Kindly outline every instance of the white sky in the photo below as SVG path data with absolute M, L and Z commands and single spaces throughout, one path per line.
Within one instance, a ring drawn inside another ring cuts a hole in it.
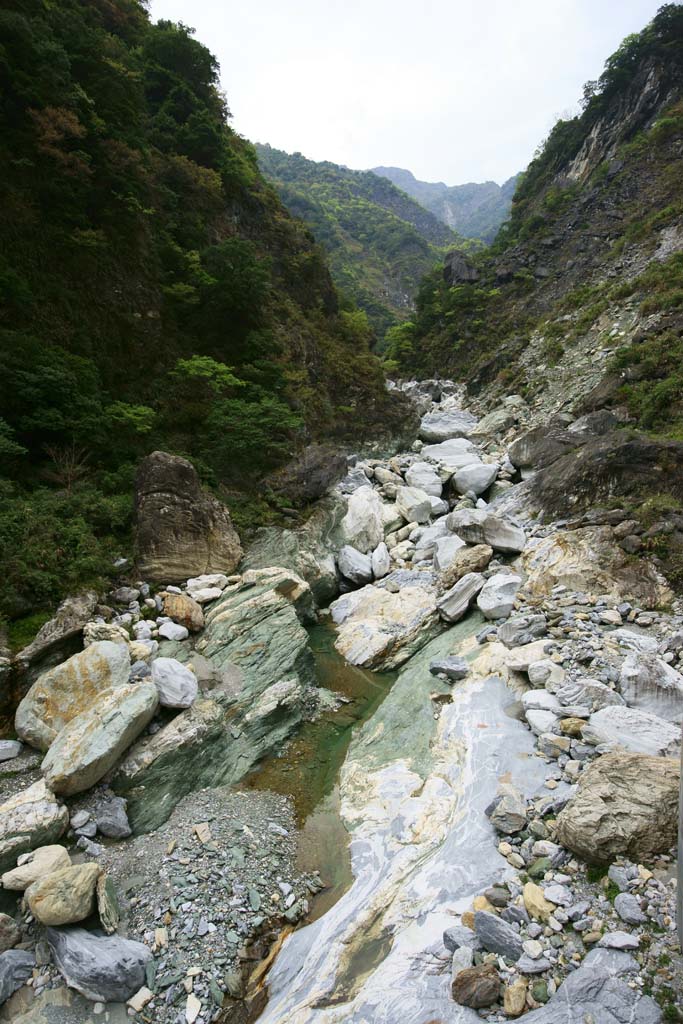
M 250 0 L 151 0 L 151 17 L 181 21 L 196 28 L 196 36 L 218 56 L 234 128 L 249 139 L 314 158 L 363 169 L 382 164 L 408 168 L 420 179 L 454 184 L 491 179 L 501 182 L 525 166 L 559 114 L 576 109 L 584 81 L 598 77 L 605 61 L 627 34 L 642 29 L 665 0 L 411 0 Z

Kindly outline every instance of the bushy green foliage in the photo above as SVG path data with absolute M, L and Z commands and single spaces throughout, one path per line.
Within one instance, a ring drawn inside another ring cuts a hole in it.
M 184 25 L 150 22 L 144 0 L 7 0 L 0 11 L 0 180 L 3 213 L 0 228 L 0 464 L 3 506 L 0 522 L 0 560 L 7 569 L 0 610 L 15 612 L 28 600 L 50 603 L 79 582 L 106 574 L 130 527 L 133 466 L 142 455 L 159 447 L 195 458 L 204 478 L 218 487 L 256 491 L 260 475 L 287 457 L 296 446 L 325 433 L 357 437 L 391 420 L 378 360 L 370 355 L 367 331 L 349 328 L 322 254 L 304 225 L 292 218 L 259 172 L 253 147 L 232 130 L 215 59 Z
M 308 160 L 299 153 L 288 154 L 264 144 L 256 147 L 262 172 L 275 184 L 289 210 L 308 224 L 317 240 L 328 253 L 333 277 L 339 288 L 365 311 L 380 340 L 389 328 L 410 315 L 412 301 L 420 280 L 442 254 L 444 247 L 458 243 L 459 239 L 452 231 L 389 181 L 370 172 L 354 171 L 331 163 Z

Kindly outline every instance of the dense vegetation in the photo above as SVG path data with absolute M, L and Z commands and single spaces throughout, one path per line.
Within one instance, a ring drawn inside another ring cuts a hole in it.
M 416 179 L 410 171 L 394 167 L 374 167 L 374 173 L 385 177 L 413 198 L 436 217 L 464 237 L 489 243 L 494 240 L 501 225 L 509 217 L 512 198 L 518 176 L 513 176 L 501 185 L 491 181 L 453 186 L 448 186 L 443 183 L 424 182 Z
M 380 339 L 389 327 L 410 315 L 419 281 L 442 255 L 444 247 L 459 244 L 458 237 L 416 202 L 385 179 L 372 173 L 350 170 L 330 162 L 314 162 L 297 153 L 291 155 L 266 145 L 256 145 L 259 163 L 264 175 L 275 184 L 287 209 L 307 223 L 328 254 L 334 281 L 343 293 L 366 312 Z
M 110 570 L 112 556 L 125 550 L 130 522 L 132 477 L 138 457 L 158 447 L 191 456 L 206 481 L 220 489 L 254 491 L 257 480 L 299 445 L 316 436 L 358 436 L 390 421 L 380 366 L 369 350 L 371 333 L 363 314 L 340 305 L 323 256 L 303 224 L 291 218 L 260 174 L 253 148 L 232 131 L 215 60 L 183 24 L 151 23 L 142 0 L 5 0 L 0 11 L 0 183 L 3 213 L 0 230 L 0 558 L 4 575 L 0 610 L 11 616 L 55 601 L 61 594 Z

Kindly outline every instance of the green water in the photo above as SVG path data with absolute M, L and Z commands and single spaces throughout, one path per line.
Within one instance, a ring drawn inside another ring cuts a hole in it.
M 327 889 L 316 899 L 311 918 L 319 916 L 340 897 L 352 881 L 348 848 L 348 835 L 340 818 L 337 779 L 355 728 L 370 717 L 384 700 L 396 677 L 396 672 L 374 672 L 349 665 L 334 649 L 335 632 L 330 623 L 312 627 L 309 632 L 318 685 L 342 696 L 345 700 L 338 708 L 323 712 L 314 722 L 306 722 L 278 756 L 267 757 L 243 780 L 242 787 L 276 792 L 292 798 L 300 830 L 299 866 L 302 871 L 319 870 Z

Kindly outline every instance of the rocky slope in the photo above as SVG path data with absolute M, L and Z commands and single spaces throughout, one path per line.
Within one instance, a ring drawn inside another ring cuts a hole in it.
M 329 258 L 332 274 L 339 289 L 366 312 L 381 339 L 388 327 L 410 315 L 414 307 L 414 296 L 421 279 L 440 257 L 444 248 L 463 243 L 457 234 L 398 188 L 371 172 L 356 171 L 328 162 L 315 162 L 297 154 L 289 154 L 266 145 L 256 145 L 260 168 L 266 178 L 274 184 L 287 208 L 309 226 L 317 242 L 323 246 Z
M 501 185 L 494 182 L 471 183 L 449 187 L 442 182 L 434 183 L 419 181 L 409 170 L 393 167 L 378 166 L 372 169 L 374 174 L 384 177 L 413 198 L 442 222 L 465 238 L 477 239 L 489 243 L 494 240 L 502 224 L 508 219 L 518 176 L 511 177 Z

